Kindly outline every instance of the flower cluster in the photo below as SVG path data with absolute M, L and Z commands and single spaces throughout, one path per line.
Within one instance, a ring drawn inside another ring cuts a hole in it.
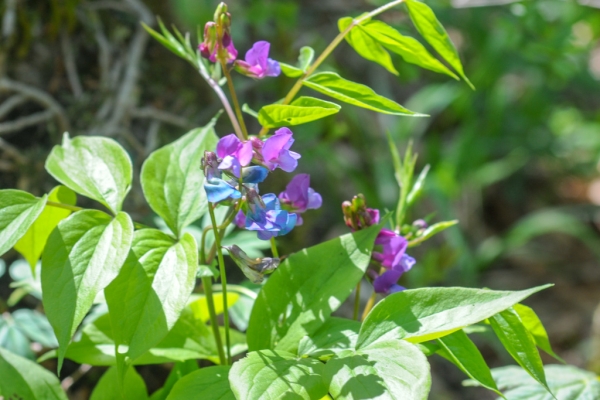
M 275 134 L 263 141 L 257 136 L 243 142 L 232 133 L 220 139 L 216 147 L 216 152 L 204 152 L 203 165 L 206 179 L 204 186 L 209 202 L 214 203 L 228 202 L 236 205 L 239 210 L 234 220 L 238 227 L 257 232 L 259 238 L 265 240 L 278 236 L 284 235 L 303 222 L 300 214 L 310 209 L 320 208 L 322 201 L 321 196 L 310 187 L 310 177 L 306 174 L 298 174 L 290 181 L 285 190 L 277 196 L 272 193 L 259 195 L 258 184 L 264 181 L 269 172 L 279 168 L 287 172 L 292 172 L 296 169 L 300 155 L 290 149 L 294 141 L 292 131 L 286 127 L 278 129 Z
M 375 241 L 375 250 L 372 254 L 372 259 L 375 269 L 370 268 L 367 273 L 372 280 L 374 289 L 377 293 L 388 294 L 398 292 L 406 289 L 397 283 L 401 276 L 412 268 L 416 261 L 406 253 L 408 242 L 405 237 L 391 230 L 383 228 L 379 233 Z M 342 204 L 342 208 L 346 225 L 355 231 L 380 223 L 380 215 L 379 210 L 366 207 L 366 203 L 363 195 L 359 194 L 353 198 L 352 202 L 346 201 Z
M 233 43 L 230 30 L 231 22 L 231 15 L 227 11 L 227 7 L 222 2 L 215 13 L 214 20 L 207 22 L 204 29 L 204 41 L 198 46 L 201 56 L 214 63 L 218 62 L 220 58 L 227 63 L 234 63 L 234 69 L 243 75 L 257 79 L 261 79 L 267 76 L 274 77 L 279 76 L 281 72 L 280 64 L 269 57 L 270 44 L 265 41 L 259 41 L 254 44 L 251 49 L 246 52 L 244 60 L 237 60 L 238 52 Z

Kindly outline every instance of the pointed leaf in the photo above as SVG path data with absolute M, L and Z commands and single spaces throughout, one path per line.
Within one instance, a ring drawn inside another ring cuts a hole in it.
M 365 30 L 359 25 L 350 30 L 350 31 L 345 37 L 346 41 L 350 44 L 359 55 L 368 60 L 378 63 L 394 75 L 399 75 L 393 64 L 389 54 L 382 45 L 365 32 Z M 350 17 L 346 17 L 338 20 L 338 25 L 340 32 L 345 31 L 352 22 L 354 20 Z
M 332 72 L 322 72 L 312 76 L 303 82 L 304 85 L 324 94 L 328 95 L 338 100 L 360 107 L 387 114 L 398 115 L 425 116 L 422 114 L 418 114 L 403 107 L 396 102 L 379 95 L 367 86 L 347 80 Z
M 364 230 L 349 234 L 303 250 L 288 257 L 271 276 L 259 294 L 253 308 L 247 333 L 250 350 L 273 348 L 296 352 L 300 338 L 315 332 L 325 321 L 345 300 L 362 277 L 370 261 L 374 241 L 382 225 L 377 225 Z
M 176 383 L 166 400 L 186 400 L 195 398 L 206 400 L 235 400 L 235 397 L 230 387 L 228 376 L 231 366 L 215 366 L 211 367 L 206 367 L 185 376 Z
M 194 129 L 176 141 L 153 152 L 143 164 L 141 172 L 141 181 L 144 194 L 150 206 L 158 215 L 164 219 L 168 226 L 177 236 L 181 236 L 183 228 L 198 219 L 206 212 L 207 203 L 206 194 L 203 188 L 204 176 L 200 166 L 205 150 L 213 151 L 216 146 L 218 139 L 214 131 L 215 118 L 205 127 Z
M 457 224 L 458 224 L 458 220 L 454 220 L 450 221 L 445 221 L 434 224 L 426 228 L 422 234 L 418 237 L 414 239 L 409 241 L 408 246 L 411 247 L 417 246 L 430 238 L 435 235 Z
M 42 257 L 42 271 L 41 275 L 44 309 L 57 337 L 59 344 L 59 370 L 68 344 L 76 329 L 90 309 L 97 294 L 107 286 L 117 275 L 128 253 L 133 237 L 133 225 L 129 215 L 120 212 L 114 219 L 102 212 L 94 210 L 83 210 L 75 213 L 60 223 L 50 236 Z
M 56 400 L 67 400 L 67 396 L 62 389 L 59 381 L 55 375 L 36 363 L 14 354 L 0 347 L 0 395 L 7 399 L 47 400 L 51 399 Z
M 342 108 L 334 103 L 310 97 L 300 97 L 289 105 L 277 104 L 273 104 L 265 106 L 260 109 L 258 118 L 259 122 L 263 127 L 270 128 L 275 128 L 285 126 L 289 126 L 302 124 L 314 121 L 337 113 Z
M 318 330 L 311 335 L 301 339 L 298 349 L 298 355 L 304 356 L 319 357 L 334 354 L 338 354 L 347 350 L 354 349 L 360 328 L 360 322 L 343 318 L 332 317 L 325 322 Z
M 148 399 L 147 389 L 144 381 L 133 367 L 129 367 L 125 373 L 124 380 L 120 383 L 118 372 L 116 367 L 112 367 L 105 372 L 100 379 L 94 389 L 89 400 L 129 399 L 127 400 L 141 400 Z M 120 386 L 125 390 L 121 393 Z
M 133 361 L 162 340 L 177 321 L 186 304 L 194 287 L 198 258 L 197 246 L 193 237 L 187 233 L 178 241 L 155 229 L 145 229 L 136 231 L 130 253 L 118 276 L 105 290 L 105 294 L 116 344 L 129 346 L 126 355 Z
M 430 7 L 420 1 L 414 0 L 405 0 L 408 9 L 410 17 L 418 31 L 433 48 L 452 66 L 472 89 L 475 89 L 464 73 L 462 65 L 457 51 L 443 26 L 437 19 Z
M 501 395 L 492 376 L 491 372 L 483 357 L 477 348 L 464 331 L 460 330 L 436 340 L 440 345 L 440 349 L 437 353 L 453 363 L 468 376 L 478 382 L 484 387 Z
M 314 399 L 320 399 L 327 394 L 327 388 L 322 377 L 324 366 L 321 362 L 310 358 L 299 358 L 290 353 L 282 351 L 263 350 L 249 353 L 246 357 L 234 363 L 229 373 L 229 381 L 233 392 L 238 399 L 256 399 L 261 398 L 265 395 L 273 399 L 288 398 L 309 400 Z
M 42 212 L 20 240 L 15 244 L 15 248 L 29 263 L 33 272 L 40 258 L 49 236 L 58 223 L 70 215 L 72 211 L 54 206 L 46 205 Z M 72 205 L 76 205 L 76 195 L 72 190 L 64 186 L 56 186 L 48 195 L 48 201 Z
M 409 339 L 413 342 L 422 342 L 444 336 L 464 327 L 481 321 L 495 314 L 508 308 L 535 293 L 552 285 L 545 285 L 526 290 L 513 292 L 509 291 L 499 291 L 454 287 L 427 288 L 408 290 L 390 295 L 376 305 L 371 311 L 363 323 L 357 344 L 359 349 L 380 340 Z
M 304 73 L 309 68 L 312 63 L 315 54 L 314 49 L 308 46 L 305 46 L 300 49 L 300 53 L 298 59 L 298 66 Z
M 426 400 L 431 386 L 430 368 L 425 355 L 414 345 L 404 341 L 388 341 L 375 344 L 356 352 L 349 352 L 344 356 L 336 357 L 328 361 L 325 367 L 325 378 L 329 383 L 329 393 L 336 399 L 387 399 Z
M 519 315 L 512 307 L 493 316 L 489 321 L 494 331 L 502 344 L 519 365 L 525 369 L 534 379 L 540 383 L 550 391 L 547 384 L 542 361 L 533 338 L 521 321 Z
M 19 309 L 12 313 L 12 317 L 16 326 L 31 340 L 37 342 L 46 347 L 57 347 L 58 343 L 52 328 L 47 319 L 46 316 L 37 311 L 28 309 Z
M 436 72 L 448 75 L 455 79 L 460 79 L 455 74 L 439 61 L 431 55 L 421 43 L 412 37 L 405 36 L 390 26 L 381 21 L 376 20 L 373 20 L 361 25 L 361 28 L 374 39 L 387 49 L 401 56 L 405 61 Z
M 77 193 L 95 200 L 104 205 L 115 214 L 120 211 L 124 198 L 131 188 L 132 176 L 132 166 L 130 158 L 124 149 L 115 141 L 106 137 L 84 136 L 79 136 L 71 140 L 66 132 L 61 146 L 54 146 L 46 161 L 46 170 L 57 180 Z
M 26 192 L 10 189 L 8 190 L 0 190 L 0 255 L 2 255 L 12 248 L 27 231 L 43 211 L 47 199 L 46 196 L 38 198 Z
M 537 346 L 551 356 L 564 363 L 564 360 L 555 353 L 552 348 L 546 331 L 541 321 L 533 309 L 530 308 L 521 304 L 515 304 L 513 307 L 518 314 L 523 324 L 531 334 L 534 339 Z

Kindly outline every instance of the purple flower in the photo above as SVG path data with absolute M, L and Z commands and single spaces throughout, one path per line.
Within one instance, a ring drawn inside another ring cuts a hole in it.
M 397 281 L 403 274 L 411 269 L 417 261 L 405 253 L 408 244 L 407 240 L 403 237 L 390 230 L 383 229 L 375 240 L 375 244 L 381 246 L 382 252 L 373 252 L 373 259 L 379 261 L 383 267 L 389 269 L 374 279 L 373 283 L 375 291 L 379 293 L 391 293 L 404 290 L 402 286 L 397 285 Z
M 309 209 L 316 209 L 322 206 L 322 196 L 309 187 L 311 177 L 307 174 L 297 174 L 288 184 L 285 191 L 279 194 L 279 198 L 281 202 L 290 206 L 291 206 L 294 212 L 302 213 Z
M 260 201 L 258 195 L 253 199 L 254 195 L 248 193 L 249 210 L 246 215 L 244 223 L 245 228 L 249 230 L 258 231 L 258 239 L 267 240 L 273 237 L 284 235 L 291 231 L 296 224 L 297 219 L 297 215 L 281 209 L 279 201 L 274 194 L 265 194 Z M 236 219 L 238 226 L 242 219 L 238 212 Z
M 375 292 L 385 294 L 389 294 L 405 290 L 405 288 L 397 284 L 399 278 L 401 277 L 402 273 L 394 270 L 390 270 L 385 272 L 381 275 L 374 279 L 373 285 Z
M 262 160 L 266 167 L 273 171 L 278 167 L 286 172 L 290 172 L 294 171 L 298 164 L 298 160 L 301 156 L 297 153 L 289 150 L 295 140 L 292 138 L 293 132 L 288 128 L 284 127 L 277 130 L 274 135 L 267 139 L 262 145 L 261 152 Z
M 252 143 L 249 141 L 241 142 L 234 133 L 229 135 L 222 137 L 217 144 L 216 151 L 217 156 L 223 159 L 228 156 L 231 156 L 236 158 L 241 166 L 247 166 L 251 162 L 253 155 Z
M 245 56 L 245 61 L 239 60 L 235 61 L 234 68 L 241 74 L 254 78 L 261 79 L 267 76 L 276 77 L 282 72 L 278 62 L 267 57 L 269 56 L 270 44 L 265 41 L 260 41 L 255 43 Z
M 204 171 L 206 179 L 204 183 L 204 188 L 207 194 L 207 198 L 209 202 L 216 203 L 230 198 L 235 199 L 242 197 L 240 191 L 236 189 L 235 185 L 222 179 L 222 173 L 220 169 L 216 154 L 213 152 L 206 151 L 203 162 L 204 164 Z

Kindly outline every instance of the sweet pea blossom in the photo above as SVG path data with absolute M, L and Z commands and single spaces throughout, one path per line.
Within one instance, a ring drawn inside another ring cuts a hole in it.
M 245 216 L 238 214 L 234 220 L 239 227 L 242 223 L 247 230 L 257 231 L 258 239 L 267 240 L 273 237 L 284 235 L 291 231 L 297 223 L 297 215 L 281 209 L 280 203 L 275 194 L 269 194 L 263 195 L 261 199 L 253 190 L 247 192 L 249 210 Z
M 266 76 L 276 77 L 282 72 L 278 62 L 268 57 L 270 46 L 269 42 L 263 41 L 259 41 L 254 44 L 250 50 L 248 50 L 245 56 L 245 61 L 240 60 L 236 60 L 234 67 L 238 72 L 246 76 L 258 79 L 262 79 Z
M 247 166 L 251 162 L 253 155 L 252 143 L 249 141 L 242 142 L 235 134 L 230 134 L 223 137 L 217 142 L 216 153 L 218 157 L 223 159 L 228 156 L 231 156 L 236 158 L 241 166 Z
M 309 187 L 310 183 L 310 175 L 306 174 L 298 174 L 287 184 L 285 191 L 279 194 L 279 198 L 282 203 L 289 206 L 296 213 L 302 213 L 309 209 L 316 209 L 321 207 L 322 203 L 322 196 L 313 189 Z M 301 225 L 303 222 L 301 216 L 298 214 L 296 225 Z
M 262 145 L 254 140 L 253 144 L 256 146 L 261 146 L 260 151 L 263 164 L 272 171 L 278 167 L 286 172 L 293 172 L 298 164 L 298 159 L 301 158 L 300 154 L 289 150 L 294 142 L 293 133 L 289 128 L 284 127 L 275 131 L 274 135 L 268 138 Z
M 217 166 L 219 165 L 217 157 L 215 153 L 206 151 L 203 162 L 205 175 L 206 179 L 204 183 L 204 188 L 207 194 L 207 198 L 209 202 L 216 203 L 225 200 L 229 198 L 233 199 L 237 199 L 241 197 L 241 192 L 234 186 L 236 185 L 222 179 L 222 173 Z
M 386 229 L 382 229 L 375 241 L 375 245 L 381 246 L 382 252 L 373 252 L 372 256 L 374 260 L 379 261 L 383 267 L 389 269 L 374 279 L 373 284 L 375 291 L 379 293 L 391 293 L 403 290 L 405 289 L 397 284 L 398 279 L 406 272 L 410 270 L 417 261 L 405 253 L 408 243 L 406 239 L 393 231 Z

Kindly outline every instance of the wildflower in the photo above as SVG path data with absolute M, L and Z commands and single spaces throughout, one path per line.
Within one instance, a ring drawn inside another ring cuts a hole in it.
M 207 194 L 207 198 L 209 202 L 216 203 L 229 198 L 236 199 L 241 197 L 241 192 L 234 186 L 236 185 L 222 179 L 222 173 L 220 169 L 216 153 L 207 151 L 203 160 L 204 171 L 206 179 L 204 184 L 204 188 Z
M 244 218 L 238 214 L 236 217 L 236 224 L 240 225 L 243 221 L 245 229 L 257 231 L 258 239 L 267 240 L 273 237 L 284 235 L 290 232 L 296 224 L 297 220 L 297 215 L 281 209 L 280 203 L 275 194 L 267 194 L 261 197 L 253 190 L 247 191 L 248 207 L 249 209 Z
M 375 241 L 375 245 L 381 246 L 382 252 L 372 252 L 373 259 L 380 262 L 382 266 L 389 269 L 374 279 L 373 284 L 375 291 L 379 293 L 392 293 L 405 289 L 401 286 L 397 285 L 397 282 L 402 275 L 411 269 L 416 262 L 415 259 L 405 253 L 408 243 L 405 238 L 390 230 L 386 229 L 382 229 Z
M 250 50 L 248 50 L 245 56 L 245 61 L 240 60 L 236 60 L 234 67 L 238 72 L 246 76 L 258 79 L 262 79 L 266 76 L 276 77 L 282 72 L 278 62 L 268 57 L 270 45 L 267 41 L 259 41 L 254 44 Z
M 227 7 L 224 3 L 220 3 L 215 12 L 214 17 L 214 22 L 207 22 L 204 29 L 204 41 L 199 46 L 201 56 L 208 59 L 212 62 L 218 62 L 218 57 L 222 56 L 219 52 L 223 52 L 225 61 L 229 63 L 233 62 L 237 57 L 238 53 L 233 44 L 230 31 L 231 21 L 231 15 L 227 11 Z M 222 32 L 220 38 L 218 32 Z
M 217 144 L 216 151 L 217 156 L 223 159 L 229 156 L 235 157 L 241 166 L 246 166 L 250 164 L 253 156 L 253 150 L 252 143 L 249 141 L 242 142 L 235 134 L 229 134 L 229 135 L 222 137 Z
M 288 128 L 284 127 L 277 130 L 274 135 L 267 139 L 262 145 L 260 151 L 263 164 L 272 171 L 278 167 L 286 172 L 290 172 L 294 171 L 298 164 L 298 160 L 301 156 L 297 153 L 289 150 L 295 140 L 292 138 L 293 132 Z M 258 145 L 253 142 L 253 145 Z
M 365 199 L 363 195 L 361 194 L 353 197 L 352 202 L 348 201 L 344 201 L 342 204 L 342 208 L 344 216 L 344 220 L 347 226 L 354 231 L 366 228 L 372 225 L 378 224 L 380 220 L 380 215 L 379 210 L 375 209 L 367 208 Z
M 310 183 L 310 176 L 307 174 L 297 174 L 288 184 L 285 191 L 279 194 L 279 198 L 282 203 L 289 206 L 296 213 L 302 213 L 309 209 L 316 209 L 321 207 L 322 203 L 322 196 L 313 189 L 309 187 Z M 296 225 L 301 225 L 303 222 L 301 216 L 298 214 Z
M 252 259 L 240 248 L 236 245 L 224 246 L 224 248 L 228 250 L 229 254 L 234 261 L 240 268 L 246 277 L 253 283 L 261 283 L 264 279 L 264 275 L 271 273 L 278 267 L 280 261 L 279 258 L 268 258 L 270 257 Z

